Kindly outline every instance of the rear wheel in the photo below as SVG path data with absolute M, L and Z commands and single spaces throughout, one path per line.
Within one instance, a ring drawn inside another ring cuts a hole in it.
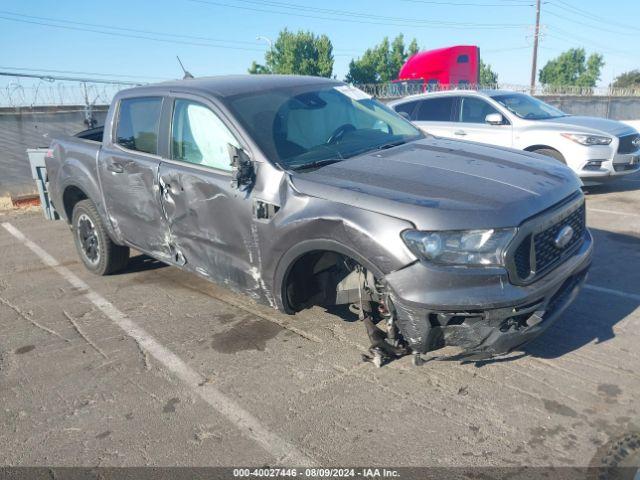
M 541 148 L 533 151 L 533 153 L 535 153 L 550 157 L 555 159 L 564 164 L 566 164 L 566 162 L 563 156 L 559 151 L 549 148 Z
M 74 206 L 72 218 L 72 228 L 77 251 L 86 268 L 97 275 L 107 275 L 119 271 L 127 265 L 129 257 L 129 247 L 116 245 L 111 239 L 92 200 L 82 200 Z

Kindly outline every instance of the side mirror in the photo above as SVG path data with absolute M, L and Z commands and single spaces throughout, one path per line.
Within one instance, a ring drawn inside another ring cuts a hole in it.
M 411 119 L 410 115 L 406 112 L 405 111 L 401 111 L 396 113 L 400 114 L 399 115 L 405 119 L 410 121 Z
M 488 114 L 485 118 L 485 122 L 488 124 L 493 125 L 501 125 L 504 123 L 504 119 L 502 115 L 499 113 L 490 113 L 492 114 Z
M 228 145 L 228 149 L 230 160 L 230 164 L 232 168 L 231 175 L 231 187 L 241 190 L 245 190 L 248 186 L 252 185 L 255 179 L 255 173 L 252 161 L 250 159 L 244 150 L 229 143 Z

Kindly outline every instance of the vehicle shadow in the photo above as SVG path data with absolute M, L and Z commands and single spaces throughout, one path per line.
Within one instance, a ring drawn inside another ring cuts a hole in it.
M 538 338 L 518 349 L 509 356 L 467 362 L 479 367 L 490 364 L 512 361 L 528 356 L 550 359 L 557 358 L 592 343 L 598 344 L 607 342 L 615 337 L 614 327 L 637 309 L 640 305 L 638 298 L 640 294 L 640 234 L 628 233 L 619 233 L 596 229 L 590 229 L 594 239 L 594 254 L 592 267 L 584 287 L 576 300 L 557 321 L 553 324 Z M 631 294 L 631 296 L 611 294 L 608 290 Z
M 136 256 L 131 257 L 125 269 L 119 272 L 119 274 L 135 273 L 154 270 L 170 266 L 151 257 L 144 254 L 140 254 Z
M 587 186 L 582 187 L 584 194 L 590 196 L 596 196 L 611 193 L 619 193 L 640 190 L 640 174 L 634 174 L 599 185 Z

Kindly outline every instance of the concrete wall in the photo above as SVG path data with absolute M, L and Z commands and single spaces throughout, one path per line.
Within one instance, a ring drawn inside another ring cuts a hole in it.
M 547 96 L 539 96 L 540 99 L 570 114 L 602 117 L 618 120 L 633 120 L 640 119 L 640 97 L 616 97 L 594 96 L 560 96 L 551 95 Z
M 10 195 L 20 195 L 35 192 L 35 185 L 32 181 L 26 152 L 26 148 L 46 147 L 50 144 L 51 138 L 60 135 L 72 135 L 87 128 L 84 122 L 85 115 L 83 106 L 71 107 L 0 108 L 0 196 Z M 104 123 L 107 107 L 94 108 L 94 117 L 100 125 Z
M 82 106 L 75 107 L 54 107 L 10 108 L 0 109 L 0 197 L 8 194 L 17 195 L 35 192 L 35 185 L 31 179 L 28 161 L 25 150 L 29 148 L 48 146 L 52 137 L 59 135 L 71 135 L 87 128 L 84 122 L 85 114 Z M 558 96 L 545 96 L 540 98 L 568 113 L 604 117 L 620 120 L 640 120 L 640 97 Z M 108 106 L 95 107 L 94 115 L 99 125 L 103 124 Z M 634 124 L 637 129 L 640 125 Z

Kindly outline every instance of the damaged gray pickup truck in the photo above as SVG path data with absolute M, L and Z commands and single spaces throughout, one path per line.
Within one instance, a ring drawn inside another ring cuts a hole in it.
M 60 215 L 69 222 L 80 257 L 88 269 L 103 276 L 125 268 L 131 247 L 159 260 L 223 284 L 289 314 L 313 306 L 346 305 L 363 320 L 372 343 L 370 359 L 378 365 L 405 354 L 414 354 L 415 363 L 423 361 L 419 355 L 449 345 L 462 347 L 461 358 L 478 359 L 509 352 L 538 335 L 556 319 L 576 297 L 590 265 L 593 241 L 585 223 L 585 204 L 578 177 L 559 162 L 526 152 L 425 136 L 409 122 L 363 92 L 338 81 L 308 77 L 280 76 L 236 76 L 183 80 L 129 89 L 116 94 L 103 127 L 53 141 L 46 160 L 51 200 Z

